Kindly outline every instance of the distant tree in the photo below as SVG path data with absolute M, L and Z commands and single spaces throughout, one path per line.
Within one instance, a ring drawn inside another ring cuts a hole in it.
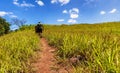
M 0 24 L 0 35 L 3 35 L 5 30 L 3 26 Z
M 4 18 L 0 17 L 0 35 L 5 34 L 7 34 L 9 32 L 10 28 L 10 24 L 7 22 L 6 21 Z
M 12 19 L 11 23 L 14 25 L 17 25 L 19 27 L 23 26 L 27 21 L 25 19 L 21 19 L 16 18 Z

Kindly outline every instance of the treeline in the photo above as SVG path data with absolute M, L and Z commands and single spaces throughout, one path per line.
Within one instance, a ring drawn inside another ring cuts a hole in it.
M 10 25 L 4 18 L 0 17 L 0 36 L 4 34 L 7 34 L 8 33 L 10 29 Z

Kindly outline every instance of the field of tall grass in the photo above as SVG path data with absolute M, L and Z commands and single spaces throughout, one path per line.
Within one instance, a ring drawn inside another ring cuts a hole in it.
M 35 52 L 38 48 L 39 37 L 35 34 L 33 30 L 25 30 L 21 31 L 13 32 L 11 33 L 0 37 L 0 73 L 29 73 L 30 59 L 28 58 L 32 58 L 34 56 Z
M 63 60 L 61 61 L 69 60 L 72 58 L 77 58 L 77 60 L 75 64 L 73 64 L 74 66 L 74 72 L 77 73 L 120 73 L 120 23 L 118 22 L 114 22 L 110 23 L 94 24 L 93 24 L 69 25 L 58 25 L 60 26 L 47 25 L 45 26 L 45 30 L 43 34 L 45 38 L 49 41 L 49 44 L 53 46 L 58 48 L 56 55 L 61 59 Z
M 120 73 L 120 29 L 120 22 L 114 22 L 110 23 L 106 23 L 90 24 L 83 24 L 77 25 L 79 24 L 69 25 L 44 25 L 44 28 L 43 37 L 45 37 L 48 41 L 50 45 L 58 48 L 56 52 L 56 53 L 58 60 L 64 63 L 68 62 L 73 65 L 74 73 Z M 35 56 L 35 51 L 38 50 L 39 38 L 34 32 L 34 26 L 24 26 L 21 28 L 17 32 L 13 32 L 9 34 L 2 36 L 0 36 L 0 73 L 29 73 L 30 67 L 30 58 Z M 72 59 L 76 59 L 76 61 L 74 62 L 69 61 Z

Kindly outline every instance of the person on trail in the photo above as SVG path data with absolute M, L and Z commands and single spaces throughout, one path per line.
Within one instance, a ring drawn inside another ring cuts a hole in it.
M 35 31 L 41 38 L 42 36 L 43 28 L 43 24 L 42 26 L 41 22 L 37 22 L 39 23 L 35 26 Z

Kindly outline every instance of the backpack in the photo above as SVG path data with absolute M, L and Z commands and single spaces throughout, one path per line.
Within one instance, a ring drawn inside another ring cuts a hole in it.
M 38 30 L 42 30 L 43 29 L 43 25 L 42 24 L 38 24 Z

